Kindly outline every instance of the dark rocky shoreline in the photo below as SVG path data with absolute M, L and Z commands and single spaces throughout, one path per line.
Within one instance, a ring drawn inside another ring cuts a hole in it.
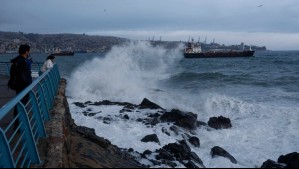
M 207 130 L 217 130 L 228 129 L 232 127 L 230 119 L 222 116 L 216 117 L 211 117 L 207 123 L 197 120 L 197 115 L 191 112 L 185 112 L 175 109 L 168 111 L 156 104 L 145 98 L 140 105 L 136 105 L 124 102 L 112 102 L 107 100 L 96 102 L 88 102 L 82 103 L 78 102 L 70 103 L 82 108 L 92 105 L 96 106 L 105 105 L 114 105 L 123 106 L 123 109 L 119 111 L 120 116 L 117 118 L 130 119 L 129 113 L 137 110 L 146 109 L 156 110 L 156 113 L 148 114 L 147 118 L 141 119 L 136 119 L 136 121 L 144 124 L 145 125 L 154 126 L 160 123 L 170 123 L 174 124 L 168 129 L 163 127 L 162 132 L 167 135 L 174 133 L 183 135 L 183 139 L 179 141 L 165 145 L 161 148 L 153 152 L 149 150 L 142 152 L 136 152 L 133 148 L 127 149 L 119 149 L 123 152 L 126 152 L 130 154 L 134 154 L 135 158 L 139 159 L 143 158 L 149 160 L 154 166 L 142 166 L 145 167 L 150 167 L 163 165 L 169 167 L 178 167 L 177 162 L 188 168 L 205 168 L 204 163 L 196 153 L 191 151 L 191 147 L 195 147 L 200 148 L 200 138 L 194 136 L 194 130 L 198 128 L 204 128 Z M 298 153 L 293 153 L 292 157 L 290 154 L 286 155 L 287 160 L 275 162 L 271 160 L 267 160 L 261 167 L 271 167 L 278 168 L 290 166 L 298 166 L 299 158 Z M 211 150 L 210 154 L 212 158 L 220 156 L 226 158 L 236 165 L 238 162 L 234 156 L 221 147 L 215 145 Z M 159 139 L 156 134 L 146 135 L 140 142 L 154 142 L 160 145 Z M 104 123 L 109 125 L 112 119 L 109 117 L 100 117 Z M 85 116 L 95 116 L 96 113 L 86 111 L 82 112 Z M 155 159 L 148 158 L 150 155 L 154 155 Z

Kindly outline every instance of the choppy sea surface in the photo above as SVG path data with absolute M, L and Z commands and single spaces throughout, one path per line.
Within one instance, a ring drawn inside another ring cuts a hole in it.
M 177 142 L 181 137 L 176 135 L 167 136 L 161 132 L 161 128 L 165 127 L 169 124 L 163 124 L 150 128 L 134 121 L 127 121 L 113 120 L 111 124 L 106 124 L 94 117 L 87 117 L 82 114 L 83 109 L 76 106 L 72 102 L 100 101 L 106 100 L 139 104 L 146 98 L 169 110 L 174 108 L 195 113 L 200 121 L 207 122 L 211 116 L 224 116 L 230 118 L 233 127 L 225 130 L 215 130 L 197 129 L 195 134 L 200 140 L 200 148 L 190 147 L 200 157 L 206 167 L 259 167 L 268 159 L 277 160 L 279 156 L 299 151 L 299 51 L 256 51 L 254 58 L 217 58 L 185 59 L 181 53 L 182 45 L 175 49 L 167 49 L 158 46 L 154 47 L 149 44 L 142 43 L 130 43 L 126 45 L 113 47 L 107 54 L 76 54 L 72 57 L 56 57 L 56 62 L 59 66 L 60 72 L 68 81 L 67 94 L 73 118 L 77 124 L 95 128 L 97 134 L 109 140 L 114 144 L 122 148 L 131 148 L 141 153 L 147 149 L 154 151 L 169 143 Z M 213 146 L 221 146 L 235 157 L 238 163 L 234 164 L 224 157 L 212 158 L 210 152 Z M 117 114 L 121 108 L 114 106 L 92 107 L 88 109 L 110 115 Z M 161 145 L 139 142 L 144 136 L 153 133 L 158 135 Z M 32 54 L 34 61 L 42 61 L 46 58 L 46 54 Z M 7 61 L 14 55 L 0 55 L 0 61 Z M 149 161 L 141 160 L 142 163 L 152 165 Z

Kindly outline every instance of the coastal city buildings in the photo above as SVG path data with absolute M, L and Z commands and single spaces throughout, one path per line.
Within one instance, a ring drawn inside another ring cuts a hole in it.
M 53 53 L 61 51 L 71 51 L 79 53 L 102 52 L 108 51 L 112 46 L 124 43 L 130 41 L 129 39 L 107 36 L 90 35 L 82 34 L 36 34 L 30 33 L 28 34 L 20 32 L 0 32 L 0 53 L 17 53 L 20 44 L 30 44 L 32 53 Z M 239 50 L 249 48 L 249 46 L 242 43 L 238 45 L 227 45 L 215 43 L 215 40 L 209 44 L 206 42 L 202 44 L 202 48 L 207 50 L 212 49 L 222 49 Z M 175 42 L 165 41 L 161 41 L 161 37 L 158 41 L 150 40 L 149 42 L 154 45 L 163 45 L 167 47 L 171 46 L 177 46 L 178 43 L 187 43 L 180 41 Z M 252 45 L 252 50 L 266 50 L 266 47 L 260 47 Z

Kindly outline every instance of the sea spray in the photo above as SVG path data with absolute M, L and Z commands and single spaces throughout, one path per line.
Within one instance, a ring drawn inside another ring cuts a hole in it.
M 125 45 L 113 47 L 109 53 L 103 58 L 95 58 L 91 61 L 87 61 L 73 72 L 69 81 L 68 91 L 70 97 L 77 98 L 88 101 L 89 100 L 98 100 L 107 99 L 117 101 L 128 101 L 136 104 L 146 97 L 151 97 L 151 92 L 155 91 L 157 83 L 160 80 L 168 77 L 169 69 L 182 57 L 178 50 L 179 49 L 169 50 L 158 46 L 154 47 L 150 44 L 146 42 L 131 42 Z

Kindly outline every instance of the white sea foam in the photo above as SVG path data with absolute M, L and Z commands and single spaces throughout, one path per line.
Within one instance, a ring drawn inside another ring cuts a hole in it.
M 238 101 L 234 98 L 224 97 L 220 98 L 213 102 L 214 107 L 207 110 L 211 112 L 209 117 L 223 115 L 231 119 L 233 127 L 230 129 L 209 131 L 203 128 L 196 131 L 196 135 L 200 140 L 201 144 L 200 148 L 192 147 L 192 151 L 196 152 L 203 161 L 206 167 L 231 167 L 235 168 L 244 167 L 260 167 L 265 160 L 270 159 L 277 160 L 280 155 L 290 153 L 295 151 L 299 152 L 298 141 L 299 138 L 297 130 L 299 126 L 299 120 L 297 115 L 299 110 L 292 108 L 284 108 L 264 107 L 260 105 L 252 105 Z M 119 111 L 122 107 L 114 106 L 87 106 L 94 112 L 102 111 L 99 115 L 92 117 L 87 117 L 82 114 L 83 110 L 71 104 L 72 115 L 75 120 L 76 124 L 85 126 L 95 128 L 97 134 L 110 140 L 114 144 L 124 148 L 132 148 L 140 153 L 149 150 L 154 151 L 169 143 L 173 143 L 182 139 L 181 135 L 176 136 L 173 132 L 169 137 L 162 132 L 162 128 L 168 129 L 172 125 L 165 123 L 159 124 L 153 127 L 149 127 L 135 120 L 139 118 L 145 119 L 150 110 L 127 113 L 131 120 L 120 120 L 116 116 L 120 116 Z M 215 146 L 219 146 L 225 149 L 237 159 L 238 164 L 231 163 L 228 159 L 221 157 L 212 159 L 210 155 L 211 149 Z M 156 133 L 162 145 L 155 143 L 144 143 L 140 141 L 144 136 Z M 105 124 L 96 117 L 100 116 L 108 116 L 113 119 L 110 124 Z M 224 106 L 227 113 L 223 114 L 216 112 Z M 78 100 L 69 99 L 70 103 Z M 241 107 L 237 110 L 234 110 L 234 107 Z M 226 104 L 234 102 L 232 105 Z M 231 109 L 230 113 L 227 112 Z

